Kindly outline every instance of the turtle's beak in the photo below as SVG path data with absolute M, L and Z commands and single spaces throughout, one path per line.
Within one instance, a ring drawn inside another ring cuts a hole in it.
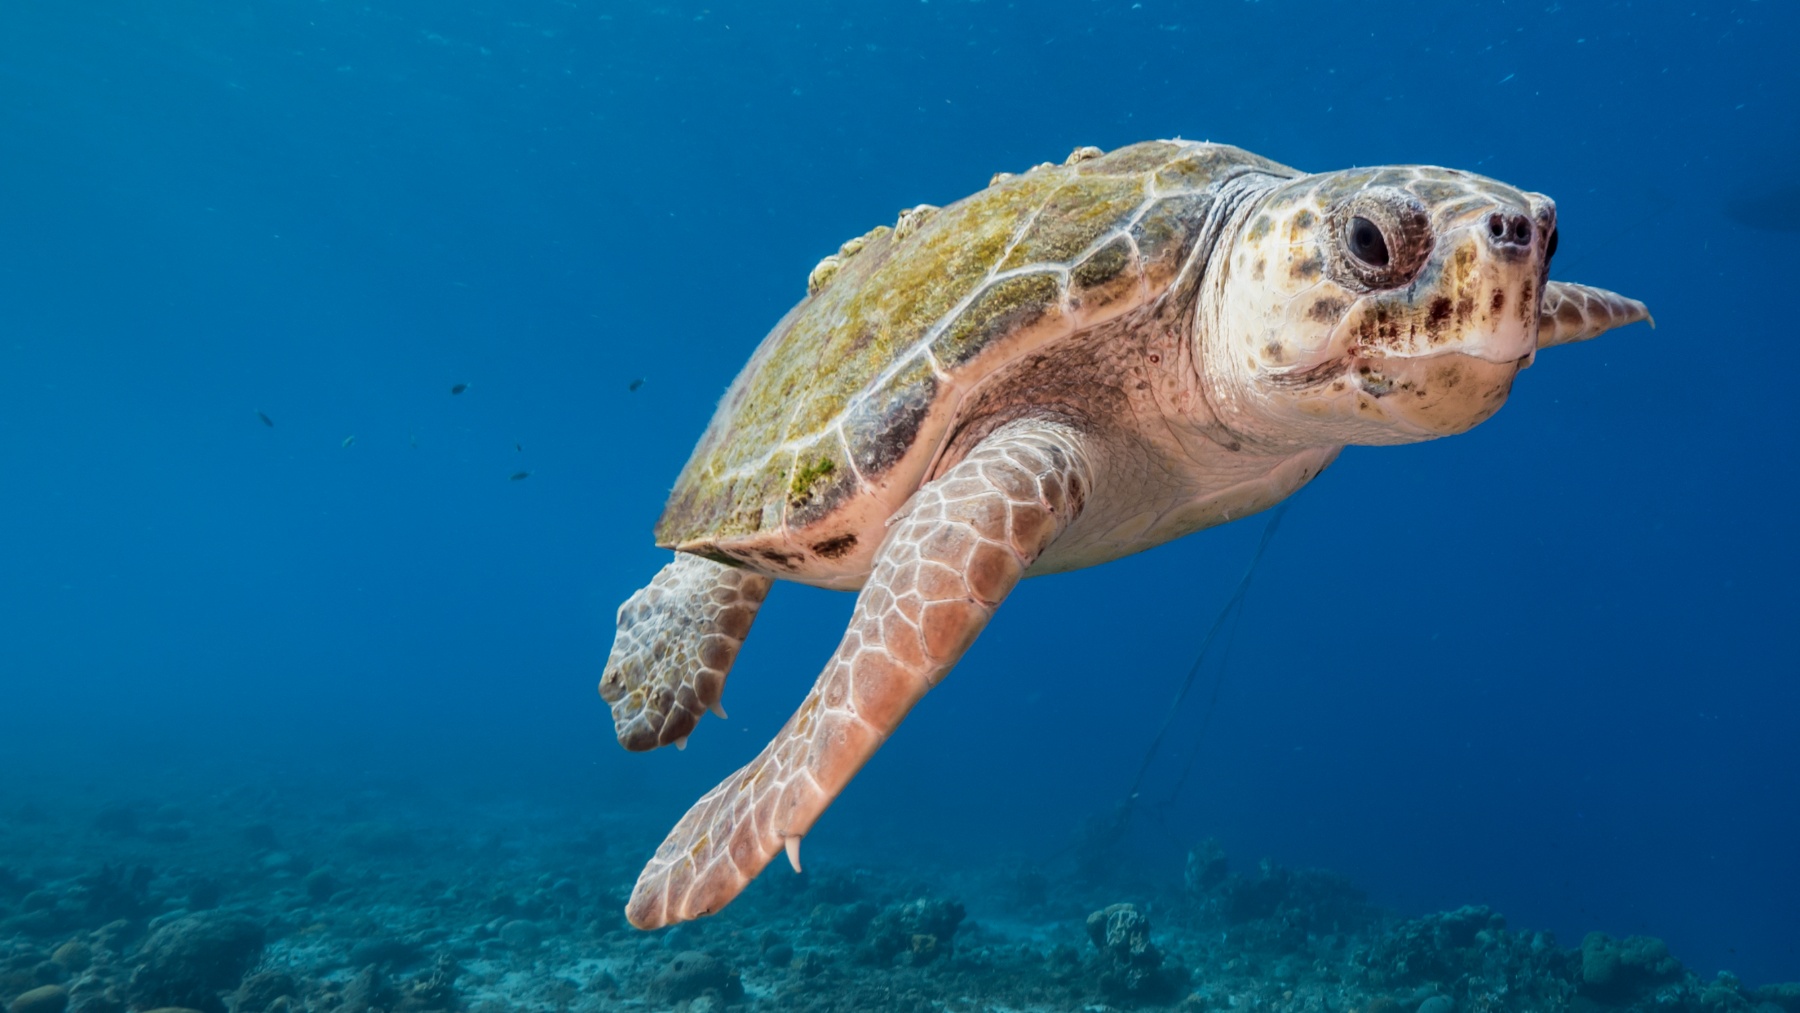
M 1643 303 L 1606 290 L 1577 284 L 1552 281 L 1546 287 L 1542 303 L 1537 336 L 1537 348 L 1541 348 L 1588 340 L 1612 329 L 1640 321 L 1649 322 L 1654 328 L 1654 320 Z

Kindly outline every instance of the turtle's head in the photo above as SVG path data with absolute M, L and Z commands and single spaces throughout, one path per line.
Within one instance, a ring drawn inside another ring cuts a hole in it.
M 1557 245 L 1556 209 L 1551 199 L 1472 174 L 1432 167 L 1386 167 L 1300 177 L 1275 188 L 1247 215 L 1235 243 L 1211 277 L 1210 316 L 1199 330 L 1209 397 L 1227 428 L 1277 444 L 1397 444 L 1464 432 L 1492 415 L 1504 403 L 1517 372 L 1531 363 L 1539 346 L 1594 336 L 1609 327 L 1648 317 L 1641 305 L 1598 290 L 1580 290 L 1611 298 L 1616 314 L 1581 333 L 1559 336 L 1553 321 L 1540 341 L 1541 313 L 1568 292 L 1548 287 L 1547 270 Z

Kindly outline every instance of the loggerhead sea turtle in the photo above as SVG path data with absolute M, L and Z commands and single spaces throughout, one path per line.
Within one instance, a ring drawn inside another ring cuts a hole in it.
M 697 801 L 643 869 L 625 912 L 636 927 L 653 928 L 719 911 L 782 849 L 799 869 L 798 842 L 920 698 L 949 672 L 1020 577 L 1097 565 L 1268 508 L 1319 474 L 1346 445 L 1404 444 L 1464 432 L 1495 413 L 1536 351 L 1649 318 L 1643 304 L 1600 289 L 1547 280 L 1558 237 L 1552 200 L 1455 169 L 1398 165 L 1308 175 L 1228 145 L 1157 140 L 1105 153 L 1090 147 L 1017 175 L 997 174 L 986 189 L 941 209 L 922 205 L 846 244 L 812 271 L 806 296 L 764 339 L 729 389 L 675 484 L 654 534 L 676 558 L 619 609 L 617 637 L 599 686 L 627 750 L 684 743 L 704 710 L 717 712 L 726 675 L 773 579 L 860 591 L 843 641 L 798 710 L 756 758 Z

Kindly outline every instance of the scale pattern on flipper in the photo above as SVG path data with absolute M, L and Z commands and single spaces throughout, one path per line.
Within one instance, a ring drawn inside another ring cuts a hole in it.
M 632 925 L 649 929 L 718 911 L 785 848 L 798 869 L 798 841 L 920 698 L 950 670 L 1029 566 L 1079 512 L 1094 479 L 1079 436 L 1055 423 L 1023 422 L 1003 428 L 942 478 L 923 487 L 885 541 L 838 650 L 799 709 L 757 758 L 700 799 L 665 839 L 641 875 L 626 910 Z
M 1644 303 L 1598 288 L 1572 283 L 1552 281 L 1546 286 L 1539 318 L 1537 343 L 1540 348 L 1588 340 L 1614 328 L 1641 321 L 1655 323 Z
M 625 748 L 639 752 L 671 743 L 681 746 L 707 709 L 724 716 L 720 701 L 726 676 L 772 583 L 769 577 L 692 555 L 679 554 L 646 587 L 633 594 L 618 610 L 616 638 L 600 684 L 600 694 L 611 706 L 618 738 Z

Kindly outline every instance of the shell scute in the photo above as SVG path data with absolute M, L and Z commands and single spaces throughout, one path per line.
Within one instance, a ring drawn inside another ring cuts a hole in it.
M 782 502 L 789 478 L 791 456 L 782 456 L 757 468 L 724 474 L 711 481 L 678 483 L 665 507 L 662 521 L 658 526 L 658 541 L 671 545 L 692 540 L 700 532 L 675 534 L 682 529 L 673 526 L 688 518 L 707 518 L 706 533 L 718 540 L 750 535 L 764 529 L 768 520 L 765 504 Z
M 1137 248 L 1145 281 L 1153 289 L 1169 284 L 1179 271 L 1206 218 L 1212 199 L 1207 193 L 1172 195 L 1159 200 L 1144 212 L 1133 226 L 1129 234 Z
M 1070 272 L 1070 299 L 1075 308 L 1085 316 L 1140 294 L 1144 278 L 1138 268 L 1139 260 L 1137 249 L 1129 237 L 1119 236 L 1077 264 Z
M 1152 177 L 1159 192 L 1188 191 L 1203 189 L 1227 174 L 1245 171 L 1257 171 L 1280 176 L 1299 175 L 1298 171 L 1268 159 L 1229 145 L 1205 145 L 1193 149 L 1159 166 Z
M 1067 264 L 1074 260 L 1107 233 L 1120 227 L 1146 199 L 1143 177 L 1084 177 L 1076 176 L 1055 191 L 1000 265 L 1000 270 L 1011 270 L 1034 264 Z
M 1071 325 L 1061 305 L 1063 283 L 1060 274 L 1049 271 L 1038 271 L 999 279 L 984 287 L 967 307 L 958 313 L 931 346 L 940 363 L 949 368 L 959 366 L 1008 337 L 1041 327 L 1069 329 Z
M 939 381 L 928 360 L 921 357 L 908 363 L 886 384 L 852 403 L 842 424 L 845 439 L 858 471 L 865 476 L 880 476 L 890 471 L 913 445 L 928 413 L 939 397 Z

